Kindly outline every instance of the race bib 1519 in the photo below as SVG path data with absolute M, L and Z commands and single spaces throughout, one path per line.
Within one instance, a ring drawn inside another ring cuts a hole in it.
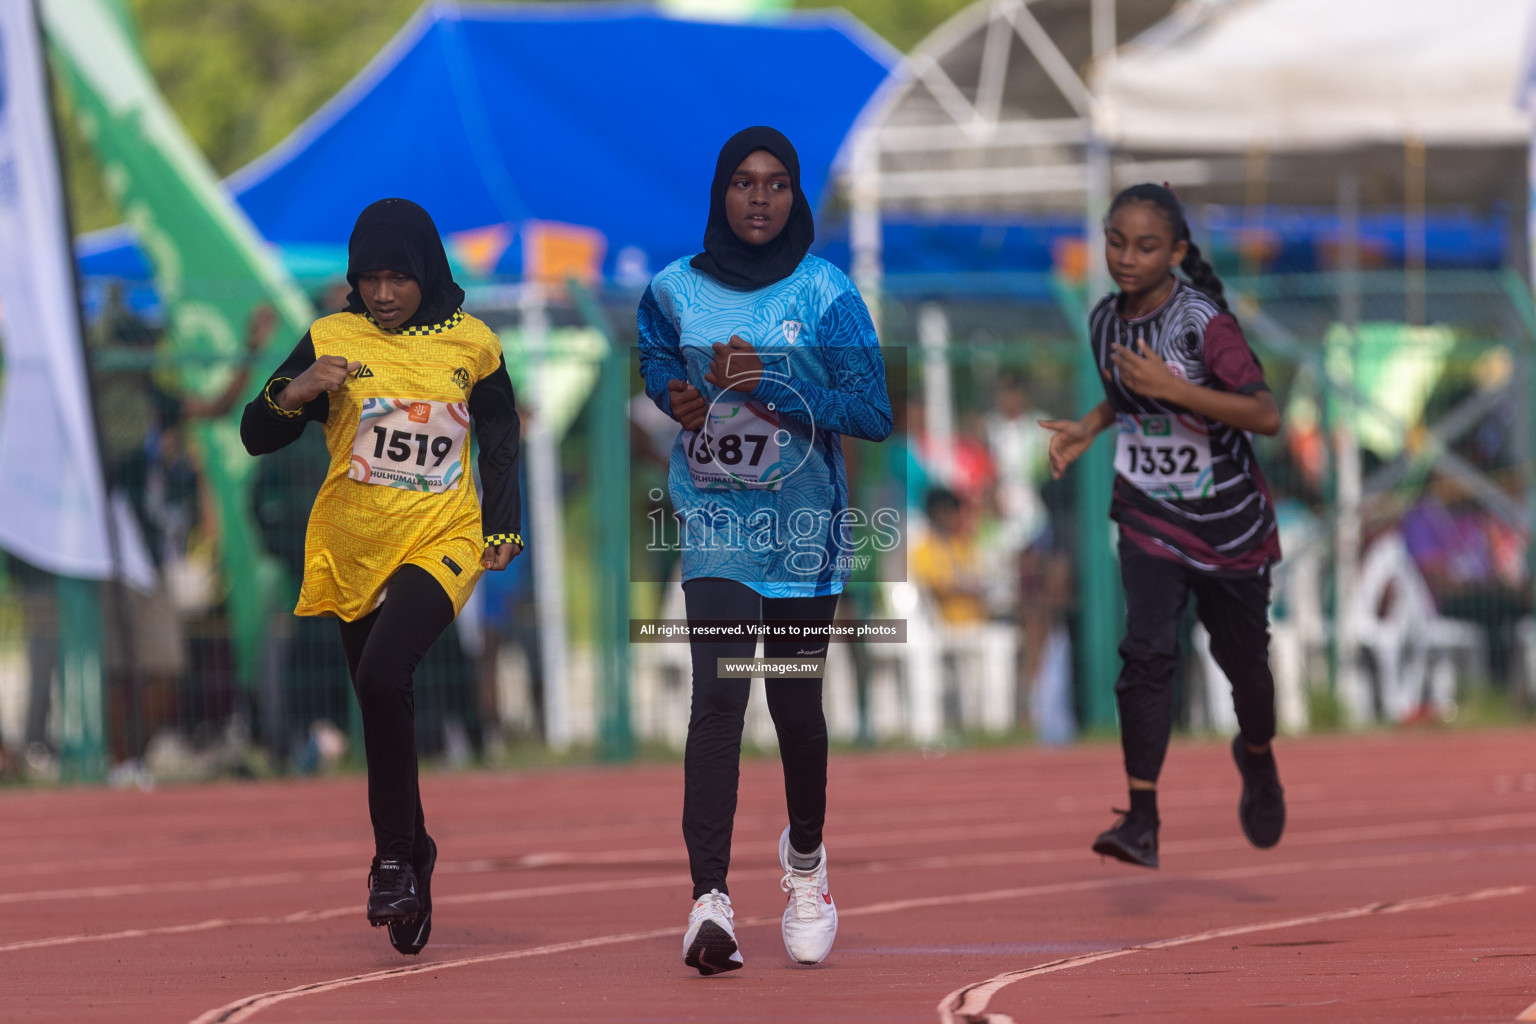
M 462 453 L 470 419 L 466 404 L 393 398 L 366 398 L 362 407 L 347 477 L 362 483 L 437 493 L 457 487 L 463 476 Z
M 1119 414 L 1115 470 L 1128 481 L 1151 497 L 1168 500 L 1177 500 L 1208 497 L 1213 493 L 1213 482 L 1209 433 L 1203 420 L 1194 416 Z

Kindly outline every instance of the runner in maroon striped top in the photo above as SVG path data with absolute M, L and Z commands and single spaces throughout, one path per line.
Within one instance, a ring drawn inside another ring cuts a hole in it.
M 1105 225 L 1105 258 L 1118 289 L 1101 300 L 1090 315 L 1091 342 L 1108 397 L 1079 421 L 1042 421 L 1054 433 L 1050 446 L 1053 474 L 1059 477 L 1102 431 L 1116 427 L 1115 477 L 1111 516 L 1120 526 L 1120 564 L 1127 605 L 1126 635 L 1119 648 L 1124 664 L 1116 685 L 1131 808 L 1092 844 L 1094 851 L 1148 867 L 1158 866 L 1156 786 L 1171 734 L 1172 682 L 1177 665 L 1179 624 L 1191 593 L 1200 619 L 1210 634 L 1212 655 L 1231 682 L 1240 731 L 1232 751 L 1244 782 L 1238 817 L 1251 844 L 1263 848 L 1278 843 L 1285 823 L 1285 804 L 1270 744 L 1275 731 L 1274 686 L 1268 663 L 1269 572 L 1280 553 L 1273 503 L 1253 452 L 1250 433 L 1276 434 L 1281 420 L 1259 365 L 1227 305 L 1222 284 L 1193 241 L 1181 204 L 1168 188 L 1145 183 L 1125 190 L 1115 198 Z

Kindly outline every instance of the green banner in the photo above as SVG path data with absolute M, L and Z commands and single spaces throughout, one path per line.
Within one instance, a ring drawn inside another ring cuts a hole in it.
M 43 21 L 52 59 L 71 96 L 80 127 L 98 155 L 105 182 L 155 269 L 155 284 L 166 309 L 167 352 L 183 360 L 174 375 L 183 395 L 209 399 L 224 390 L 244 357 L 247 319 L 257 306 L 268 303 L 277 313 L 276 347 L 289 345 L 307 329 L 313 314 L 307 299 L 284 269 L 266 251 L 257 231 L 226 192 L 165 101 L 138 52 L 120 8 L 108 0 L 42 0 Z M 237 672 L 246 685 L 254 679 L 268 611 L 274 607 L 281 577 L 277 564 L 262 552 L 248 498 L 256 464 L 238 440 L 238 407 L 220 419 L 197 422 L 191 432 L 219 516 L 218 531 Z
M 1360 445 L 1386 461 L 1402 453 L 1410 434 L 1421 426 L 1426 405 L 1439 381 L 1456 342 L 1455 331 L 1443 325 L 1417 326 L 1392 322 L 1362 323 L 1353 334 L 1343 324 L 1332 324 L 1325 337 L 1325 366 L 1329 379 L 1347 391 L 1332 389 L 1329 394 L 1329 422 L 1349 422 Z M 1365 406 L 1345 397 L 1349 387 L 1368 402 Z

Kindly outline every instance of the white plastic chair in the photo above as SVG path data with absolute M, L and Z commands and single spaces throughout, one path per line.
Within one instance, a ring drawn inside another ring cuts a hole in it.
M 1469 675 L 1483 675 L 1487 661 L 1486 639 L 1477 625 L 1440 616 L 1431 594 L 1399 533 L 1393 530 L 1375 539 L 1362 559 L 1354 613 L 1362 650 L 1369 655 L 1374 668 L 1375 695 L 1363 689 L 1341 696 L 1354 722 L 1370 721 L 1378 707 L 1382 717 L 1393 722 L 1403 721 L 1426 705 L 1438 709 L 1454 703 L 1458 668 Z

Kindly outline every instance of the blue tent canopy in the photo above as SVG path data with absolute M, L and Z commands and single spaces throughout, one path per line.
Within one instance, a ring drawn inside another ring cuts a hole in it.
M 529 221 L 561 222 L 596 229 L 606 240 L 605 274 L 632 277 L 699 249 L 707 210 L 708 188 L 719 146 L 734 131 L 752 124 L 772 124 L 796 143 L 802 166 L 802 187 L 815 208 L 839 149 L 860 110 L 899 56 L 878 37 L 841 12 L 810 13 L 745 24 L 686 21 L 647 8 L 604 4 L 503 5 L 438 2 L 424 8 L 354 80 L 275 149 L 228 178 L 227 185 L 258 228 L 302 278 L 334 273 L 357 213 L 374 199 L 392 195 L 414 199 L 430 211 L 444 235 L 504 225 L 514 239 Z M 143 279 L 149 269 L 123 228 L 81 239 L 82 273 Z M 490 267 L 498 274 L 521 274 L 523 248 L 513 240 Z
M 1065 244 L 1083 244 L 1083 218 L 1064 214 L 1000 215 L 904 215 L 887 217 L 883 224 L 882 255 L 888 291 L 1015 291 L 1019 282 L 1008 283 L 995 275 L 1034 275 L 1041 280 L 1025 284 L 1047 299 L 1052 296 L 1047 277 L 1060 262 Z M 1336 210 L 1295 207 L 1229 207 L 1206 205 L 1192 211 L 1191 229 L 1206 255 L 1224 272 L 1246 263 L 1265 273 L 1311 273 L 1335 269 L 1342 232 Z M 1447 206 L 1425 215 L 1425 263 L 1430 270 L 1496 270 L 1509 264 L 1516 233 L 1510 211 L 1496 207 L 1487 213 Z M 1369 211 L 1358 218 L 1360 258 L 1366 269 L 1401 268 L 1407 259 L 1407 232 L 1402 212 Z M 845 267 L 851 259 L 846 222 L 821 224 L 816 252 Z M 1096 248 L 1090 258 L 1101 258 Z

